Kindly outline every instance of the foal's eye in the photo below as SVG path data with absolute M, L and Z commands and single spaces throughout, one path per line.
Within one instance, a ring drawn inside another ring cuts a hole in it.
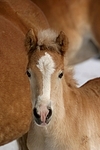
M 29 78 L 31 77 L 31 74 L 28 70 L 26 73 Z
M 63 77 L 63 72 L 61 72 L 58 77 L 61 78 Z

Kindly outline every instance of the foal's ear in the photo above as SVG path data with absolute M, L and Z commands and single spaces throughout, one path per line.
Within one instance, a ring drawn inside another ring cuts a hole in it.
M 68 42 L 69 44 L 68 39 L 62 30 L 56 39 L 57 45 L 58 43 L 60 53 L 63 55 L 64 55 L 68 48 Z
M 31 50 L 35 50 L 37 42 L 37 39 L 35 33 L 34 34 L 33 29 L 30 29 L 26 35 L 25 44 L 27 52 L 29 52 Z

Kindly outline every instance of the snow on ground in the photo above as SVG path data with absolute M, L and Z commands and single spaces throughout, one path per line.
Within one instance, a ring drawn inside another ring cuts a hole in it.
M 98 59 L 92 58 L 88 60 L 76 65 L 74 68 L 74 74 L 75 72 L 74 77 L 79 85 L 80 86 L 86 82 L 90 79 L 97 78 L 95 77 L 100 77 L 100 60 Z
M 8 144 L 3 145 L 5 146 L 0 146 L 0 150 L 19 150 L 18 146 L 17 141 L 14 141 Z
M 74 77 L 77 81 L 79 85 L 79 86 L 83 84 L 90 79 L 92 79 L 96 77 L 100 77 L 100 60 L 92 58 L 79 64 L 75 65 L 74 69 L 74 73 L 75 73 Z M 18 150 L 18 146 L 16 141 L 14 141 L 10 143 L 0 147 L 0 150 Z

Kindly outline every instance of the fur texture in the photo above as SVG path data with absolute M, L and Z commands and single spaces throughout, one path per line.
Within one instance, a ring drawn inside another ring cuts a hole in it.
M 11 0 L 0 0 L 0 71 L 1 69 L 0 78 L 0 145 L 6 144 L 7 143 L 13 140 L 17 139 L 27 132 L 29 129 L 32 118 L 32 111 L 31 96 L 29 86 L 30 88 L 29 83 L 27 79 L 26 73 L 27 60 L 27 56 L 24 45 L 25 35 L 28 29 L 32 27 L 34 30 L 45 29 L 49 27 L 47 21 L 42 12 L 32 1 L 28 0 L 19 0 L 15 1 Z M 41 20 L 41 26 L 39 23 Z

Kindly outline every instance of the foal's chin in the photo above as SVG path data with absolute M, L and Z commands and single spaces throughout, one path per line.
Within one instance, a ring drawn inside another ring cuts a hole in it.
M 45 127 L 49 125 L 51 120 L 51 118 L 48 119 L 44 122 L 42 122 L 39 118 L 37 121 L 37 118 L 34 118 L 34 121 L 37 126 L 41 127 Z

